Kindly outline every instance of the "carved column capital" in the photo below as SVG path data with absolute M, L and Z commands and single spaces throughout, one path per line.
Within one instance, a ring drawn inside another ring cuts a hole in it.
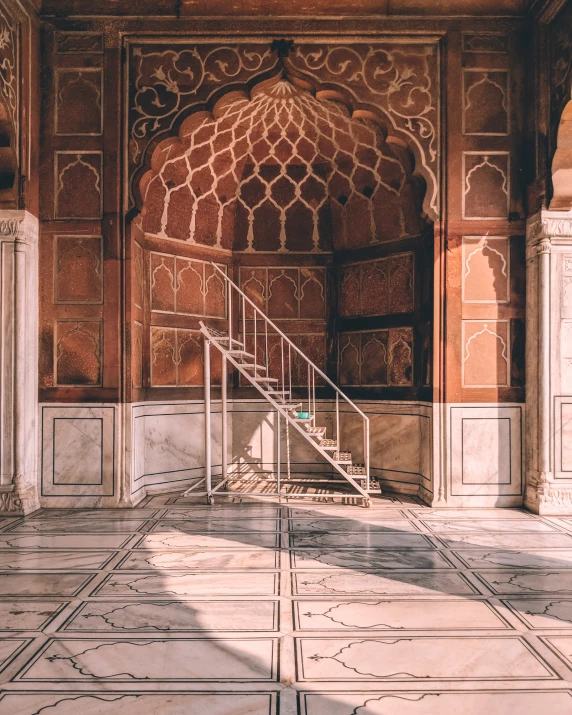
M 0 212 L 0 240 L 10 239 L 17 243 L 35 244 L 38 239 L 39 227 L 39 223 L 37 218 L 27 211 L 6 210 Z

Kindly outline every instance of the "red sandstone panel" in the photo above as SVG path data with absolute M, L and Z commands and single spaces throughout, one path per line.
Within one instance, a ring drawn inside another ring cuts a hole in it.
M 103 130 L 103 71 L 97 68 L 65 69 L 57 68 L 56 74 L 55 131 L 56 135 L 100 135 Z
M 54 303 L 91 304 L 101 304 L 103 300 L 103 245 L 101 236 L 94 236 L 82 235 L 78 236 L 66 235 L 59 235 L 54 237 Z
M 67 151 L 55 153 L 55 202 L 54 213 L 56 219 L 100 219 L 102 211 L 102 152 L 84 152 Z
M 55 378 L 57 386 L 102 386 L 102 342 L 101 338 L 102 326 L 100 321 L 86 320 L 57 320 L 56 325 L 55 366 Z

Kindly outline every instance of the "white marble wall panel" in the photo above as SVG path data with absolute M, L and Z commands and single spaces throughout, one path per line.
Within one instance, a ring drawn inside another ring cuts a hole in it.
M 448 442 L 450 478 L 445 491 L 445 503 L 457 506 L 516 506 L 522 504 L 522 417 L 523 407 L 519 405 L 470 405 L 458 404 L 449 406 L 449 429 Z
M 123 407 L 120 418 L 114 417 L 115 443 L 123 445 L 115 470 L 119 484 L 114 493 L 110 488 L 109 476 L 113 467 L 109 416 L 115 408 L 89 405 L 43 406 L 44 426 L 42 433 L 43 457 L 43 494 L 45 498 L 63 497 L 68 501 L 50 502 L 53 507 L 83 507 L 87 498 L 97 496 L 119 500 L 119 505 L 131 506 L 150 493 L 166 492 L 187 487 L 204 477 L 204 403 L 200 400 L 163 403 L 137 403 Z M 424 403 L 405 403 L 377 401 L 358 403 L 370 418 L 371 472 L 389 490 L 412 494 L 423 492 L 423 499 L 432 494 L 432 441 L 431 408 Z M 247 476 L 276 473 L 277 455 L 276 416 L 264 401 L 257 400 L 229 400 L 228 431 L 229 435 L 228 464 L 233 473 Z M 292 426 L 289 432 L 291 474 L 332 473 L 332 468 Z M 341 414 L 342 448 L 352 451 L 354 463 L 363 461 L 363 422 L 347 411 Z M 222 452 L 220 400 L 212 400 L 212 458 L 213 476 L 221 473 Z M 334 437 L 335 427 L 334 403 L 324 400 L 318 402 L 318 425 L 326 426 L 330 437 Z M 286 475 L 288 443 L 285 424 L 282 419 L 280 439 L 281 474 Z M 76 472 L 81 472 L 81 484 L 76 484 Z
M 371 474 L 379 479 L 389 490 L 404 493 L 417 494 L 421 491 L 432 494 L 431 441 L 431 411 L 429 406 L 424 403 L 405 403 L 376 401 L 358 402 L 358 407 L 368 416 L 370 424 L 370 446 Z M 351 410 L 344 408 L 341 421 L 342 448 L 351 450 L 355 462 L 363 462 L 363 420 Z
M 554 446 L 555 462 L 555 478 L 572 479 L 572 397 L 557 397 L 555 400 L 555 412 L 554 416 L 555 426 L 555 442 Z
M 81 506 L 85 507 L 118 503 L 119 489 L 117 474 L 117 408 L 113 406 L 42 405 L 41 410 L 41 502 L 43 506 L 66 507 Z
M 134 452 L 137 470 L 133 478 L 133 493 L 136 494 L 144 488 L 146 493 L 153 493 L 183 488 L 204 475 L 205 450 L 204 445 L 204 407 L 202 401 L 138 405 L 133 407 L 134 437 Z M 222 457 L 221 446 L 221 426 L 220 403 L 213 402 L 212 433 L 212 462 L 214 474 L 220 474 Z

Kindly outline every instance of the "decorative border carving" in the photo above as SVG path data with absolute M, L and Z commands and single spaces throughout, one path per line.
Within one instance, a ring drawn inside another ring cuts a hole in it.
M 174 131 L 183 115 L 208 105 L 227 91 L 245 87 L 255 79 L 283 69 L 296 80 L 318 92 L 342 94 L 345 102 L 356 105 L 365 118 L 375 112 L 386 120 L 387 128 L 407 141 L 427 182 L 426 209 L 436 219 L 439 211 L 439 90 L 438 85 L 440 57 L 436 39 L 404 41 L 398 46 L 388 41 L 356 41 L 355 37 L 344 43 L 327 44 L 327 38 L 313 44 L 304 38 L 296 49 L 279 47 L 280 43 L 227 44 L 228 38 L 216 44 L 216 39 L 181 44 L 180 40 L 162 38 L 146 45 L 139 42 L 128 47 L 129 63 L 129 105 L 127 115 L 126 138 L 129 147 L 127 173 L 132 193 L 134 177 L 149 160 L 149 150 Z

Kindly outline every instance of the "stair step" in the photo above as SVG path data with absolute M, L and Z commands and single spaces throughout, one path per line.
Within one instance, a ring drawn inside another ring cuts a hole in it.
M 266 366 L 260 365 L 253 363 L 243 363 L 242 365 L 241 363 L 241 368 L 246 369 L 253 369 L 254 371 L 261 370 L 266 370 Z
M 306 431 L 311 435 L 320 435 L 322 438 L 325 433 L 326 433 L 327 429 L 326 427 L 316 427 L 306 426 Z
M 319 442 L 319 446 L 323 449 L 328 450 L 337 450 L 338 446 L 336 440 L 332 439 L 323 439 Z
M 215 334 L 211 335 L 215 341 L 220 342 L 229 343 L 229 337 L 227 336 L 219 336 Z M 243 346 L 245 345 L 242 341 L 236 339 L 232 339 L 232 344 Z
M 366 470 L 364 464 L 353 464 L 346 469 L 348 475 L 353 476 L 366 476 Z
M 348 464 L 352 465 L 352 457 L 351 452 L 335 451 L 332 455 L 332 459 L 337 462 L 342 464 Z
M 254 354 L 248 352 L 244 350 L 237 350 L 233 349 L 228 351 L 229 355 L 233 356 L 255 358 Z
M 267 377 L 259 376 L 258 376 L 253 377 L 253 378 L 255 382 L 274 383 L 278 384 L 279 380 L 276 378 Z

